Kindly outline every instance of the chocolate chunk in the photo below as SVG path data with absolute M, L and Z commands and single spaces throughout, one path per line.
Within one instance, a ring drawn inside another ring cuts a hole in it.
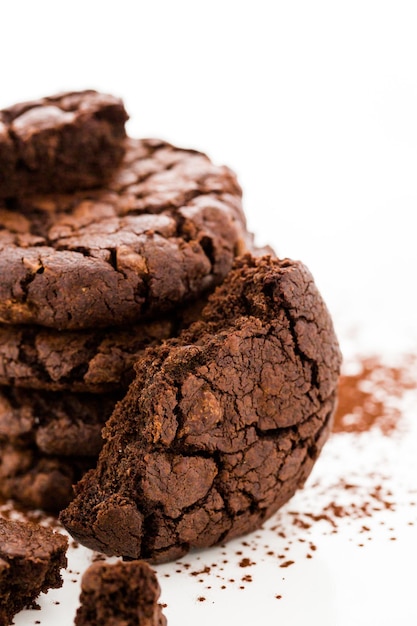
M 113 563 L 97 562 L 92 564 L 84 574 L 82 580 L 80 600 L 81 604 L 77 611 L 75 622 L 75 626 L 165 626 L 167 622 L 162 612 L 162 608 L 158 601 L 160 594 L 160 587 L 154 572 L 144 561 L 130 561 Z
M 8 442 L 18 446 L 32 444 L 43 454 L 62 456 L 97 456 L 102 446 L 101 430 L 112 412 L 116 403 L 122 394 L 79 394 L 68 392 L 48 392 L 12 387 L 0 387 L 0 442 Z
M 68 542 L 66 537 L 47 528 L 34 524 L 7 520 L 0 518 L 0 626 L 8 626 L 17 612 L 32 604 L 41 592 L 46 592 L 51 588 L 58 588 L 62 586 L 61 569 L 67 566 L 66 553 Z
M 68 505 L 74 495 L 73 486 L 94 464 L 94 459 L 89 457 L 68 457 L 50 456 L 42 454 L 33 445 L 19 446 L 4 442 L 0 442 L 0 496 L 6 499 L 10 498 L 31 509 L 41 509 L 47 512 L 56 514 Z
M 176 338 L 148 350 L 137 366 L 137 376 L 124 399 L 119 403 L 104 430 L 105 443 L 96 469 L 88 473 L 76 488 L 77 496 L 61 516 L 63 523 L 76 539 L 92 549 L 132 558 L 144 558 L 155 562 L 177 558 L 191 548 L 208 546 L 256 529 L 303 485 L 330 431 L 340 365 L 340 354 L 330 316 L 308 270 L 299 262 L 246 256 L 236 262 L 235 268 L 210 298 L 200 320 Z
M 134 324 L 145 318 L 174 309 L 181 303 L 195 299 L 221 281 L 230 269 L 235 256 L 247 248 L 250 240 L 245 229 L 245 220 L 241 206 L 241 189 L 229 168 L 214 166 L 204 154 L 179 149 L 157 140 L 130 140 L 123 164 L 106 188 L 65 195 L 33 196 L 0 205 L 0 323 L 35 324 L 61 329 L 91 328 Z
M 10 198 L 27 194 L 71 191 L 81 188 L 99 186 L 106 182 L 120 163 L 124 153 L 125 130 L 124 125 L 128 118 L 121 99 L 89 90 L 80 92 L 66 93 L 29 102 L 21 103 L 0 111 L 0 198 Z

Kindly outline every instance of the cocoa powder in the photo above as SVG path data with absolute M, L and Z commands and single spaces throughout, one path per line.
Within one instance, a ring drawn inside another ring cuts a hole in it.
M 343 373 L 339 381 L 339 397 L 337 410 L 334 419 L 333 432 L 337 433 L 344 432 L 358 433 L 367 431 L 374 427 L 378 427 L 384 435 L 389 435 L 397 428 L 401 417 L 401 410 L 398 405 L 398 401 L 408 389 L 417 389 L 417 381 L 413 371 L 417 360 L 414 355 L 407 355 L 399 365 L 387 365 L 377 356 L 362 358 L 356 363 L 358 370 L 353 374 Z

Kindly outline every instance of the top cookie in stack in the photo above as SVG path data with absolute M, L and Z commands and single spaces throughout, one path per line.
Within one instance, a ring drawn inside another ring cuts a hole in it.
M 15 105 L 0 112 L 0 494 L 50 510 L 64 506 L 72 494 L 71 484 L 81 476 L 74 468 L 90 466 L 99 452 L 100 429 L 133 377 L 133 366 L 146 347 L 174 336 L 197 316 L 205 295 L 228 274 L 234 259 L 250 245 L 241 204 L 241 190 L 233 173 L 228 168 L 214 166 L 203 153 L 180 149 L 162 141 L 128 139 L 124 126 L 128 116 L 120 99 L 90 90 L 76 93 L 67 93 Z M 47 429 L 54 434 L 53 447 L 40 436 Z
M 246 233 L 241 203 L 241 190 L 234 175 L 228 168 L 214 166 L 206 156 L 194 151 L 179 149 L 159 140 L 123 140 L 119 129 L 120 144 L 116 147 L 113 176 L 102 186 L 63 194 L 56 190 L 48 195 L 28 194 L 29 188 L 22 188 L 24 195 L 5 198 L 0 207 L 0 322 L 16 324 L 37 324 L 62 330 L 126 324 L 172 309 L 180 303 L 195 298 L 222 280 L 230 269 L 235 255 L 244 250 Z M 61 161 L 51 159 L 48 180 L 54 178 L 54 164 L 61 170 Z M 41 142 L 41 134 L 34 131 L 26 133 L 28 141 L 32 137 L 36 144 Z M 93 133 L 99 160 L 103 150 Z M 122 164 L 117 167 L 122 146 L 126 151 Z M 14 175 L 16 179 L 21 160 L 16 160 Z M 34 123 L 46 121 L 39 115 L 34 117 Z M 90 149 L 86 167 L 93 162 Z M 70 130 L 58 123 L 66 136 Z M 49 103 L 37 108 L 50 109 Z M 67 154 L 69 169 L 73 163 Z M 35 191 L 43 186 L 34 183 Z M 37 173 L 44 176 L 43 166 Z M 84 97 L 92 98 L 88 91 Z M 73 132 L 78 136 L 76 124 Z
M 8 198 L 27 194 L 72 191 L 104 184 L 120 162 L 124 154 L 125 124 L 128 117 L 121 100 L 112 96 L 90 90 L 81 92 L 66 93 L 33 101 L 21 103 L 0 111 L 0 198 Z

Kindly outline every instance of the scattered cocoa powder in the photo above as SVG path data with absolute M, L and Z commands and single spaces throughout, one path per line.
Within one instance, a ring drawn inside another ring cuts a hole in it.
M 202 574 L 209 574 L 211 570 L 211 569 L 209 566 L 205 566 L 205 567 L 198 571 L 194 571 L 190 572 L 190 575 L 193 576 L 198 576 Z M 180 572 L 181 574 L 181 570 L 177 570 L 179 574 Z
M 413 373 L 417 360 L 414 355 L 406 355 L 400 364 L 394 366 L 386 364 L 377 356 L 363 358 L 358 360 L 357 365 L 358 371 L 352 374 L 342 373 L 339 382 L 339 394 L 338 407 L 335 415 L 333 428 L 333 432 L 365 432 L 375 426 L 379 427 L 383 434 L 389 435 L 397 428 L 401 415 L 401 411 L 398 407 L 398 399 L 408 390 L 417 388 L 417 376 Z
M 239 566 L 242 568 L 249 567 L 256 564 L 257 563 L 252 562 L 249 558 L 244 558 L 239 562 Z

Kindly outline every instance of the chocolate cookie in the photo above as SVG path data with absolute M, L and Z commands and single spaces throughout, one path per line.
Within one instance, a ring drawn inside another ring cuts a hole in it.
M 5 325 L 0 326 L 0 385 L 13 385 L 26 388 L 50 390 L 62 390 L 98 392 L 108 391 L 114 388 L 127 388 L 133 377 L 133 365 L 147 346 L 158 343 L 174 335 L 175 323 L 174 318 L 132 326 L 125 330 L 119 329 L 101 329 L 94 331 L 60 331 L 38 327 Z
M 50 529 L 39 525 L 8 520 L 0 518 L 0 582 L 1 586 L 0 601 L 0 626 L 7 626 L 12 623 L 13 616 L 19 611 L 32 604 L 41 592 L 46 592 L 51 588 L 60 588 L 63 582 L 59 571 L 67 566 L 66 552 L 68 544 L 67 538 L 61 534 L 54 532 Z
M 128 118 L 121 99 L 90 90 L 81 92 L 65 93 L 29 102 L 20 103 L 0 111 L 0 199 L 28 194 L 71 191 L 75 189 L 98 186 L 106 182 L 120 162 L 124 153 L 125 123 Z
M 82 578 L 80 599 L 81 605 L 78 609 L 75 619 L 75 626 L 166 626 L 166 620 L 162 612 L 162 608 L 158 601 L 160 594 L 160 587 L 154 571 L 144 561 L 130 561 L 113 563 L 95 562 L 87 569 Z
M 241 204 L 241 192 L 235 177 L 228 168 L 214 166 L 205 155 L 192 151 L 181 150 L 163 142 L 154 140 L 129 140 L 125 161 L 106 189 L 22 199 L 0 205 L 0 323 L 35 324 L 62 329 L 90 328 L 137 323 L 145 317 L 173 309 L 180 303 L 195 299 L 202 293 L 221 281 L 230 269 L 235 256 L 247 247 L 248 241 Z
M 329 314 L 308 270 L 299 262 L 244 256 L 210 299 L 201 319 L 178 337 L 156 348 L 150 348 L 138 363 L 137 377 L 104 429 L 105 443 L 96 469 L 88 473 L 76 488 L 77 496 L 61 516 L 63 523 L 73 536 L 87 546 L 109 554 L 159 561 L 177 558 L 193 547 L 208 546 L 256 529 L 303 485 L 329 433 L 334 409 L 340 362 L 340 353 Z
M 80 457 L 63 457 L 42 455 L 33 445 L 19 446 L 4 442 L 0 442 L 0 496 L 7 499 L 12 499 L 31 509 L 41 509 L 47 512 L 56 514 L 69 504 L 74 495 L 73 488 L 74 483 L 80 479 L 86 471 L 94 465 L 94 458 Z
M 197 319 L 207 299 L 201 298 L 190 306 L 174 311 L 166 318 L 131 326 L 125 329 L 115 328 L 78 331 L 61 331 L 32 326 L 0 325 L 0 385 L 11 385 L 27 388 L 49 390 L 69 390 L 73 392 L 87 392 L 98 393 L 126 389 L 134 376 L 133 366 L 147 346 L 157 344 L 170 337 L 176 336 L 181 329 Z
M 97 456 L 102 446 L 101 430 L 112 412 L 117 401 L 121 397 L 121 393 L 105 394 L 77 394 L 69 392 L 45 392 L 13 387 L 0 387 L 0 442 L 8 442 L 14 445 L 32 444 L 43 454 L 62 456 Z

